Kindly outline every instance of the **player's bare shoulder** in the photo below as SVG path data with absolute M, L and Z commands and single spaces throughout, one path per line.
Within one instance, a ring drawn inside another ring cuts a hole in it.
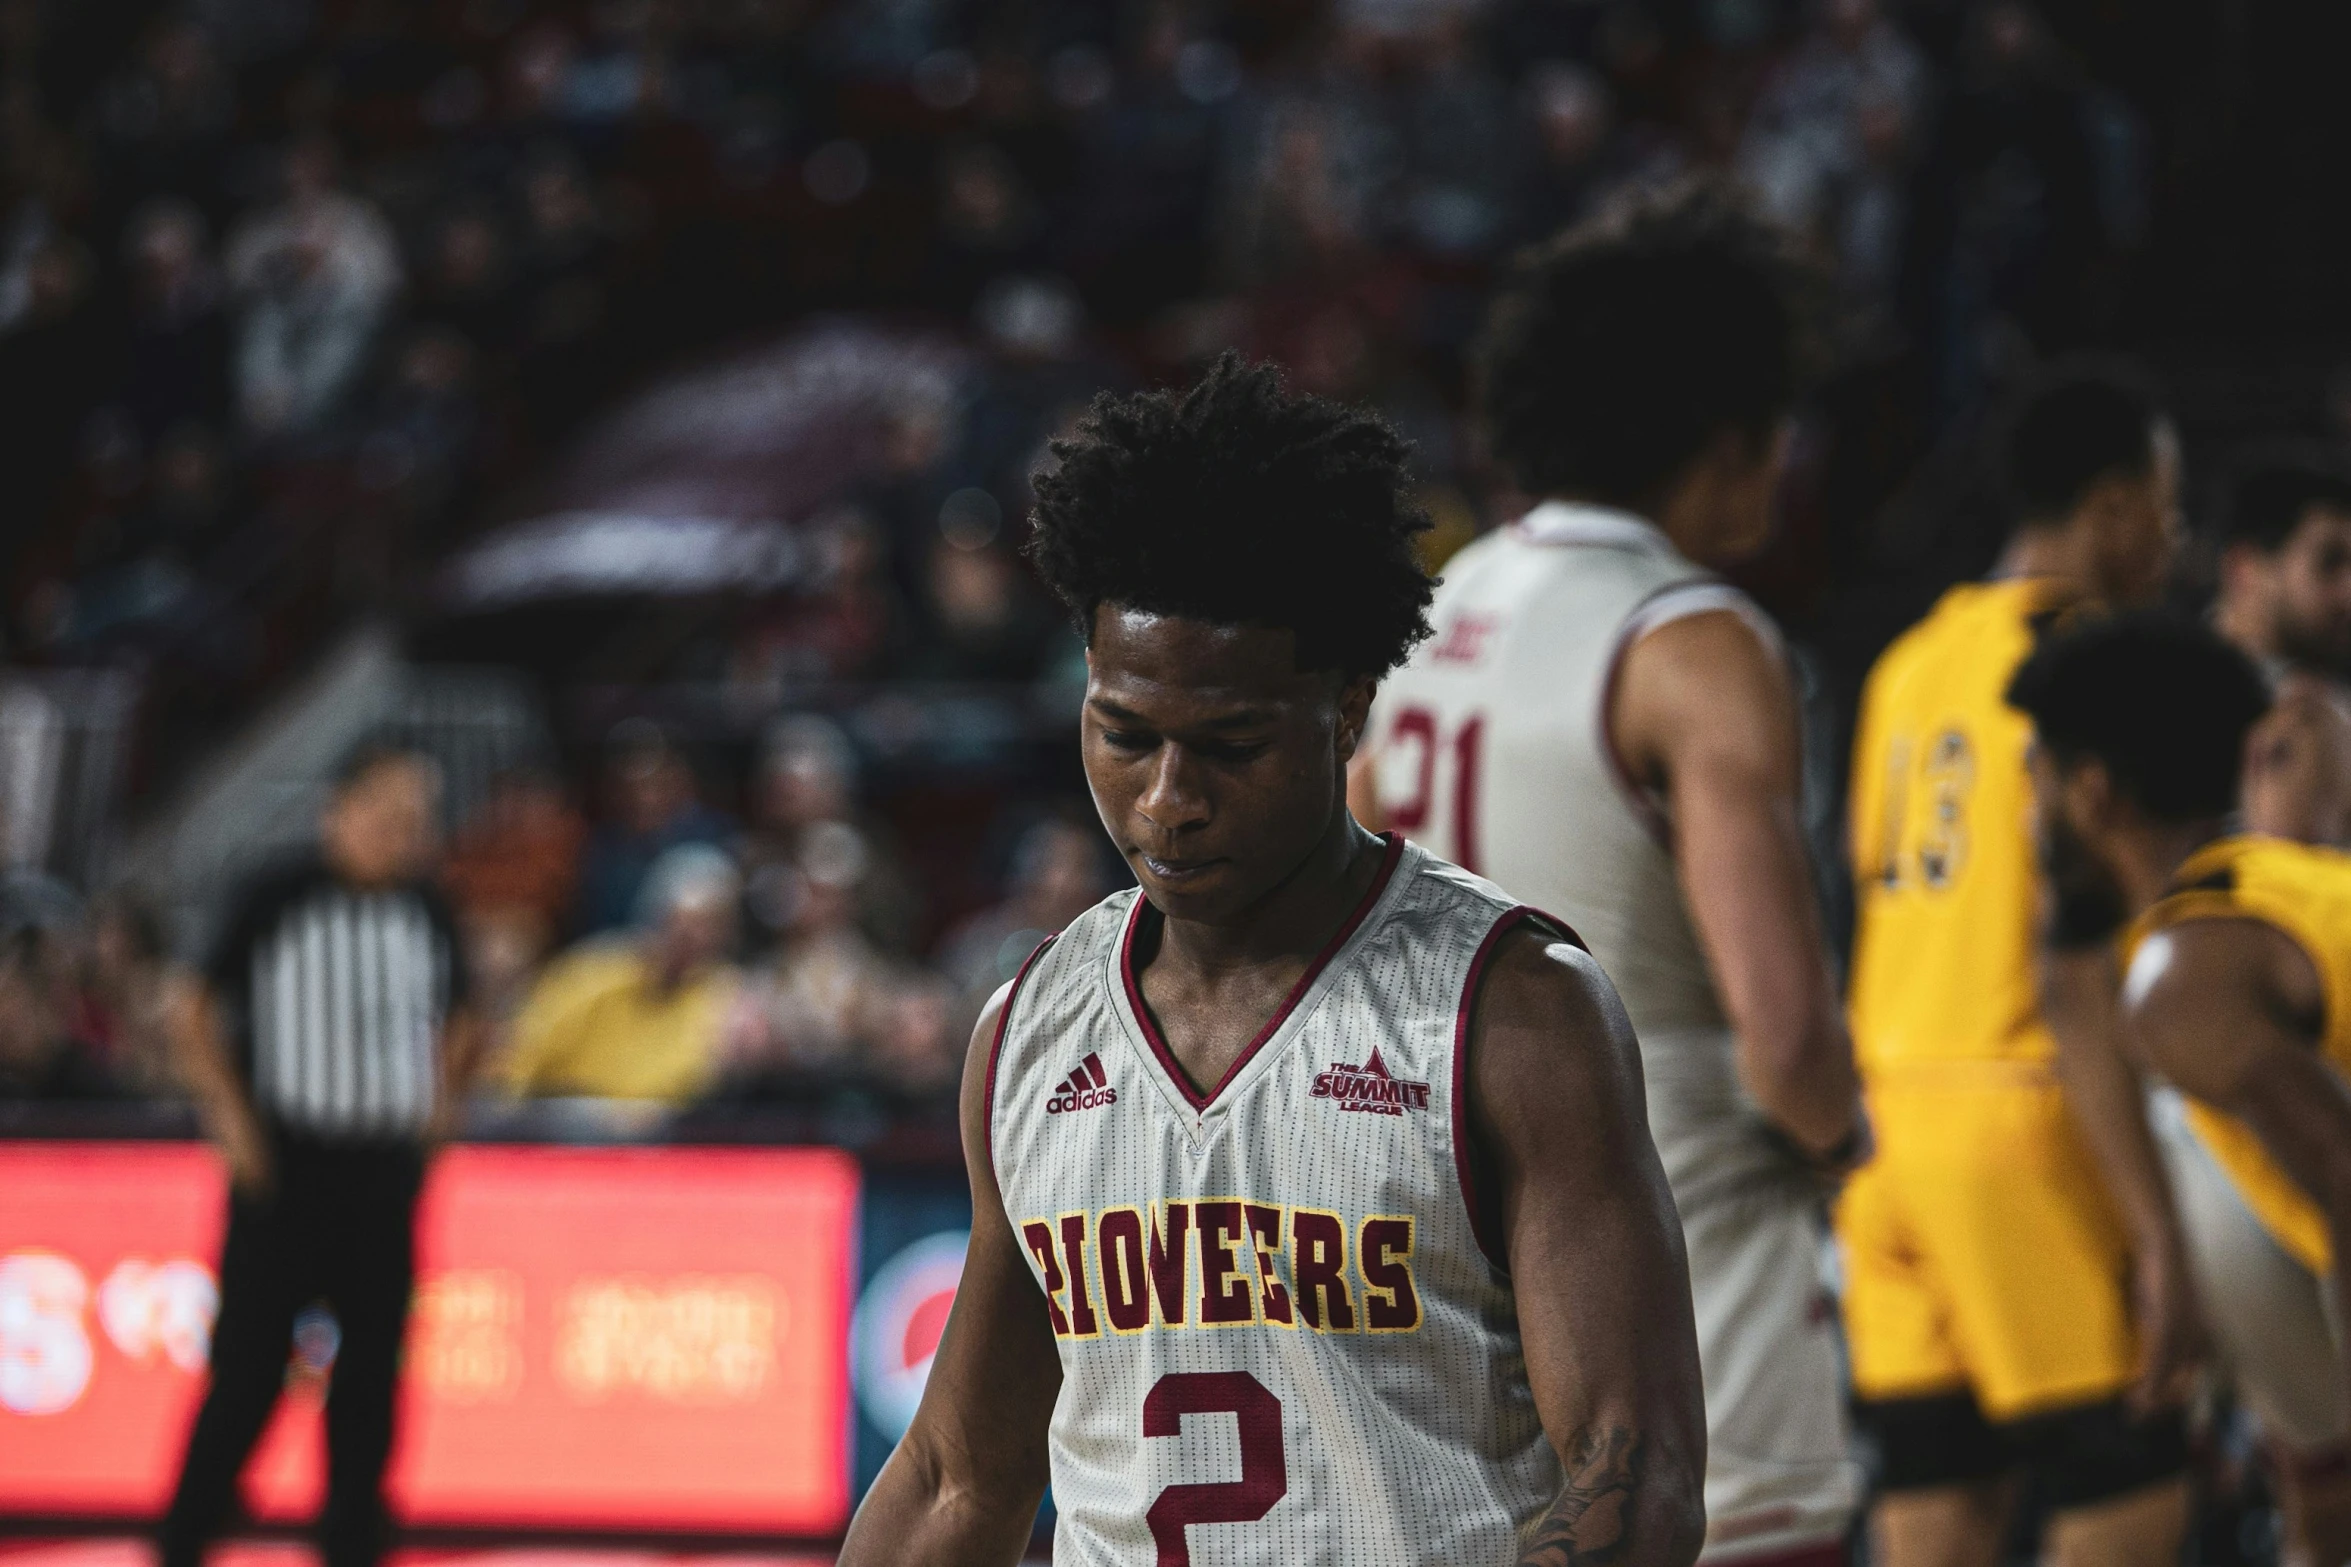
M 1484 1043 L 1497 1034 L 1516 1034 L 1532 1029 L 1559 1038 L 1586 1038 L 1605 1045 L 1613 1029 L 1623 1025 L 1624 1009 L 1609 978 L 1589 952 L 1563 928 L 1544 919 L 1525 918 L 1498 937 L 1473 1005 L 1472 1044 Z
M 1540 1105 L 1603 1122 L 1628 1122 L 1646 1140 L 1641 1067 L 1634 1031 L 1613 984 L 1591 954 L 1556 925 L 1526 919 L 1499 937 L 1473 1002 L 1467 1041 L 1473 1116 L 1502 1132 Z
M 2177 1072 L 2184 1059 L 2228 1053 L 2228 1042 L 2240 1038 L 2246 1018 L 2267 1016 L 2299 1025 L 2306 1033 L 2324 1012 L 2324 985 L 2311 959 L 2286 931 L 2255 916 L 2194 919 L 2152 932 L 2136 947 L 2126 977 L 2120 1004 L 2133 1041 L 2158 1067 Z
M 959 1111 L 968 1147 L 975 1131 L 984 1138 L 989 1110 L 989 1077 L 1017 980 L 1001 984 L 980 1010 L 968 1042 L 959 1097 Z
M 1693 597 L 1694 608 L 1637 634 L 1626 646 L 1610 703 L 1610 727 L 1628 760 L 1638 764 L 1698 741 L 1748 749 L 1778 749 L 1792 729 L 1796 712 L 1795 689 L 1779 634 L 1750 602 L 1726 589 L 1709 589 Z

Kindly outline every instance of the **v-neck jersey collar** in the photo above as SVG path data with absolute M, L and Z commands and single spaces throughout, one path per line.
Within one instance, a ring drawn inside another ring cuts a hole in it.
M 1149 900 L 1138 891 L 1115 951 L 1113 982 L 1160 1075 L 1195 1115 L 1212 1108 L 1294 1017 L 1332 963 L 1364 927 L 1396 879 L 1395 873 L 1404 856 L 1405 842 L 1400 834 L 1386 833 L 1384 855 L 1373 880 L 1355 908 L 1318 953 L 1279 1006 L 1207 1093 L 1198 1092 L 1174 1055 L 1142 995 L 1133 952 Z

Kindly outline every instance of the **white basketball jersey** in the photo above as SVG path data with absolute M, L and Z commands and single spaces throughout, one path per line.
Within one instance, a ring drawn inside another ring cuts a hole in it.
M 1679 615 L 1727 606 L 1767 622 L 1746 598 L 1679 554 L 1659 530 L 1629 513 L 1551 502 L 1465 548 L 1448 562 L 1431 613 L 1435 633 L 1381 689 L 1370 732 L 1385 823 L 1573 925 L 1616 985 L 1642 1045 L 1651 1127 L 1677 1199 L 1687 1202 L 1780 1164 L 1736 1082 L 1732 1045 L 1706 957 L 1685 908 L 1660 805 L 1626 776 L 1605 731 L 1607 699 L 1622 652 L 1648 630 Z
M 1005 1009 L 988 1083 L 992 1164 L 1006 1210 L 1048 1301 L 1064 1377 L 1049 1433 L 1058 1564 L 1507 1565 L 1563 1483 L 1527 1385 L 1512 1292 L 1477 1234 L 1459 1076 L 1469 997 L 1497 937 L 1528 914 L 1488 884 L 1394 838 L 1368 897 L 1211 1094 L 1193 1092 L 1143 1004 L 1131 960 L 1139 921 L 1158 918 L 1131 889 L 1096 905 L 1035 958 Z

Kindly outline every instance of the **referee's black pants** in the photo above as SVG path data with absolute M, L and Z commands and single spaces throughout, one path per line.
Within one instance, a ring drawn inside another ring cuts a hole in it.
M 286 1379 L 293 1325 L 303 1308 L 324 1301 L 341 1330 L 326 1401 L 328 1495 L 317 1533 L 326 1567 L 373 1567 L 384 1551 L 388 1531 L 382 1481 L 393 1441 L 396 1375 L 414 1278 L 413 1219 L 423 1168 L 422 1152 L 412 1144 L 326 1144 L 283 1134 L 275 1140 L 274 1188 L 263 1198 L 232 1194 L 219 1275 L 221 1301 L 211 1343 L 209 1388 L 191 1430 L 176 1492 L 159 1534 L 161 1567 L 197 1567 L 207 1544 L 229 1524 L 240 1473 L 274 1409 Z

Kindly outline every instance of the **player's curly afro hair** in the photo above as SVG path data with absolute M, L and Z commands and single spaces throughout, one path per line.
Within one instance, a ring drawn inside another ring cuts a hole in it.
M 2181 823 L 2222 817 L 2236 805 L 2245 737 L 2271 705 L 2268 686 L 2250 658 L 2199 622 L 2157 612 L 2137 612 L 2060 627 L 2045 638 L 2013 677 L 2006 700 L 2033 719 L 2040 743 L 2064 765 L 2091 760 L 2104 764 L 2119 791 L 2159 822 Z
M 1590 220 L 1518 257 L 1488 316 L 1474 355 L 1475 391 L 1494 457 L 1529 496 L 1567 495 L 1635 508 L 1650 504 L 1727 428 L 1764 438 L 1790 407 L 1821 348 L 1810 327 L 1817 318 L 1821 280 L 1798 260 L 1786 235 L 1755 215 L 1721 182 L 1702 179 L 1622 197 Z
M 1433 585 L 1414 552 L 1414 538 L 1430 524 L 1411 497 L 1407 442 L 1378 415 L 1289 390 L 1271 365 L 1250 365 L 1229 350 L 1189 391 L 1098 396 L 1072 436 L 1052 443 L 1052 461 L 1033 480 L 1037 498 L 1027 556 L 1090 639 L 1096 610 L 1104 603 L 1208 622 L 1293 630 L 1299 668 L 1377 677 L 1398 665 L 1430 628 L 1426 616 Z

